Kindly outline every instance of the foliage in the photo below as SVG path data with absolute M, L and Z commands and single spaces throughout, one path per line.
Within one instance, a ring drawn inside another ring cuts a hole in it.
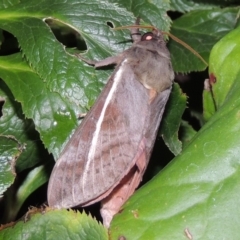
M 134 194 L 124 206 L 122 211 L 115 216 L 109 230 L 110 239 L 117 239 L 121 236 L 130 239 L 206 239 L 233 239 L 237 239 L 240 233 L 238 226 L 240 221 L 238 209 L 239 201 L 239 161 L 240 147 L 238 133 L 239 127 L 239 76 L 240 33 L 238 21 L 239 8 L 234 5 L 236 1 L 201 1 L 177 0 L 167 1 L 107 0 L 103 1 L 69 0 L 38 1 L 28 0 L 17 1 L 10 0 L 0 2 L 0 101 L 2 109 L 0 120 L 0 168 L 1 220 L 2 224 L 17 220 L 25 212 L 25 217 L 16 223 L 3 225 L 0 232 L 0 239 L 36 239 L 36 234 L 42 239 L 108 239 L 107 230 L 88 214 L 66 210 L 32 209 L 27 212 L 27 208 L 34 203 L 37 207 L 46 201 L 46 186 L 52 167 L 71 135 L 80 123 L 78 117 L 80 113 L 85 113 L 93 104 L 113 69 L 96 70 L 78 59 L 74 54 L 81 51 L 85 58 L 99 60 L 118 53 L 131 46 L 130 38 L 128 30 L 114 31 L 112 27 L 131 25 L 139 15 L 143 24 L 150 24 L 164 31 L 169 31 L 195 49 L 209 64 L 209 82 L 203 93 L 203 111 L 197 111 L 189 103 L 187 111 L 198 120 L 199 129 L 195 128 L 191 122 L 182 121 L 181 116 L 186 106 L 186 96 L 182 92 L 178 85 L 174 86 L 161 126 L 160 132 L 167 146 L 176 157 L 170 157 L 171 162 Z M 206 71 L 207 66 L 192 53 L 171 39 L 168 44 L 175 72 L 185 74 L 198 71 Z M 38 190 L 43 185 L 43 197 L 39 199 Z M 166 157 L 162 153 L 157 156 L 159 162 Z M 195 84 L 197 80 L 190 79 Z M 168 17 L 167 11 L 172 18 Z

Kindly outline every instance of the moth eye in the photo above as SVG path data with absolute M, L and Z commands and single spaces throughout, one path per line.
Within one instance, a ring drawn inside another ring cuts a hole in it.
M 154 37 L 152 32 L 147 32 L 149 33 L 145 33 L 141 38 L 141 41 L 149 41 L 153 39 L 153 37 Z

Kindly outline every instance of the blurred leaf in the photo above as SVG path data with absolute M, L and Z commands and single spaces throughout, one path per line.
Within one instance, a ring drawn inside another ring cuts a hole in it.
M 0 4 L 0 9 L 6 8 L 16 4 L 19 3 L 19 0 L 6 0 L 8 1 L 4 0 L 6 1 L 1 1 Z
M 4 40 L 3 33 L 1 29 L 0 30 L 0 49 L 2 46 L 2 44 Z
M 221 5 L 221 3 L 216 1 L 212 1 L 212 4 L 210 1 L 206 1 L 192 0 L 171 0 L 171 10 L 174 11 L 182 12 L 183 13 L 188 12 L 194 10 L 202 10 L 213 9 L 213 8 L 218 6 L 219 8 Z
M 188 122 L 184 121 L 183 122 L 182 120 L 181 125 L 179 133 L 180 137 L 178 138 L 181 140 L 183 147 L 183 149 L 190 143 L 192 139 L 195 135 L 197 132 L 197 131 L 193 129 L 193 128 Z

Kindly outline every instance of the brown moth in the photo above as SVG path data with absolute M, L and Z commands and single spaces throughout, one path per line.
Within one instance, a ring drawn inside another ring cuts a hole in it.
M 167 100 L 171 91 L 174 75 L 168 50 L 161 31 L 156 29 L 141 36 L 138 29 L 132 29 L 133 46 L 116 56 L 97 62 L 83 60 L 98 67 L 114 64 L 118 65 L 109 80 L 96 102 L 70 140 L 61 154 L 54 168 L 50 178 L 48 189 L 48 200 L 49 206 L 59 208 L 70 208 L 76 206 L 86 206 L 102 200 L 101 213 L 104 225 L 108 227 L 114 214 L 118 212 L 125 201 L 130 197 L 141 181 L 150 157 Z

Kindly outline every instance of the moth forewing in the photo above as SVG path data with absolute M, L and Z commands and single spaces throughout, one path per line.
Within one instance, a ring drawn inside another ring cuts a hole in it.
M 164 109 L 170 93 L 174 74 L 171 65 L 169 53 L 160 31 L 155 30 L 151 33 L 145 34 L 141 37 L 135 37 L 135 42 L 132 47 L 119 55 L 96 63 L 95 66 L 101 66 L 112 63 L 119 63 L 96 102 L 68 143 L 56 164 L 50 178 L 48 190 L 48 200 L 50 207 L 67 208 L 77 206 L 85 206 L 101 200 L 107 198 L 103 205 L 103 217 L 105 225 L 109 225 L 112 215 L 116 213 L 138 185 L 147 166 Z M 108 212 L 108 207 L 114 210 Z
M 86 117 L 69 142 L 58 161 L 50 179 L 48 194 L 49 206 L 64 207 L 72 207 L 80 204 L 85 205 L 92 203 L 99 200 L 104 197 L 104 193 L 110 189 L 114 188 L 133 166 L 135 164 L 134 159 L 143 135 L 145 120 L 145 116 L 148 110 L 148 96 L 143 85 L 136 81 L 135 75 L 129 72 L 131 69 L 125 61 L 118 67 L 124 70 L 116 69 L 117 77 L 113 73 L 114 79 L 110 78 L 108 83 L 94 106 Z M 133 117 L 136 121 L 131 121 Z M 59 181 L 58 185 L 55 181 Z M 139 116 L 136 114 L 141 113 Z

